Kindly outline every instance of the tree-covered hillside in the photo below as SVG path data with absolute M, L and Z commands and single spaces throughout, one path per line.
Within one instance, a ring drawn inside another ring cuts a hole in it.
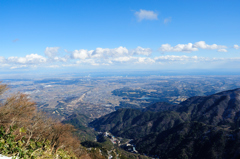
M 88 151 L 80 144 L 80 140 L 71 133 L 75 131 L 73 126 L 69 124 L 63 124 L 48 117 L 44 113 L 37 110 L 35 103 L 30 100 L 28 96 L 20 93 L 16 93 L 5 100 L 1 101 L 0 114 L 0 154 L 8 156 L 14 156 L 20 158 L 67 158 L 74 158 L 91 159 L 93 155 L 98 157 L 96 158 L 104 158 L 101 153 L 97 152 L 92 153 Z M 6 91 L 8 86 L 0 84 L 0 95 Z
M 149 155 L 157 156 L 161 158 L 195 158 L 214 158 L 219 159 L 232 158 L 236 158 L 240 157 L 240 131 L 239 127 L 240 121 L 240 89 L 235 89 L 207 96 L 193 97 L 175 106 L 166 104 L 153 105 L 146 109 L 142 112 L 138 110 L 130 109 L 120 109 L 108 115 L 102 117 L 90 123 L 90 125 L 101 131 L 109 131 L 117 136 L 134 139 L 134 142 L 138 151 Z M 163 108 L 168 106 L 171 108 Z

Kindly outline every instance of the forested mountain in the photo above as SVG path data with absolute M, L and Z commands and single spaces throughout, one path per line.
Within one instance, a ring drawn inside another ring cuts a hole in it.
M 129 138 L 133 138 L 138 151 L 150 155 L 156 155 L 162 158 L 236 158 L 240 157 L 240 132 L 239 128 L 240 112 L 240 89 L 235 89 L 207 96 L 192 97 L 183 102 L 178 105 L 171 105 L 160 103 L 159 107 L 153 105 L 143 111 L 131 109 L 120 109 L 108 115 L 102 117 L 90 123 L 90 125 L 101 131 L 111 131 L 114 135 Z M 163 108 L 168 106 L 171 108 Z
M 155 103 L 149 106 L 142 110 L 145 111 L 143 112 L 148 111 L 158 112 L 165 111 L 169 111 L 174 110 L 180 105 L 176 105 L 170 104 L 166 102 L 158 102 L 156 103 Z
M 94 128 L 90 128 L 86 125 L 92 120 L 90 118 L 85 115 L 77 113 L 73 113 L 73 114 L 69 116 L 64 120 L 61 122 L 64 124 L 69 124 L 73 125 L 76 129 L 74 133 L 79 138 L 81 142 L 83 142 L 87 140 L 94 140 L 96 136 L 96 132 L 92 129 Z

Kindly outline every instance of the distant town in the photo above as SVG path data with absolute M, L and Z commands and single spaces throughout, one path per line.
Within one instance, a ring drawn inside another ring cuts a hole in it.
M 62 120 L 66 117 L 77 111 L 93 119 L 97 118 L 110 113 L 120 108 L 132 108 L 141 109 L 153 103 L 160 102 L 167 102 L 173 104 L 178 104 L 190 97 L 208 95 L 230 89 L 240 88 L 240 76 L 159 76 L 137 77 L 91 77 L 85 76 L 87 77 L 69 77 L 47 78 L 6 79 L 2 79 L 3 83 L 8 84 L 10 89 L 2 98 L 5 98 L 14 92 L 21 92 L 28 95 L 37 104 L 38 108 Z

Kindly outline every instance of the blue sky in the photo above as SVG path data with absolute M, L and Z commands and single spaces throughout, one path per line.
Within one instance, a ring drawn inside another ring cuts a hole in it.
M 48 69 L 59 70 L 63 69 L 67 70 L 102 69 L 152 69 L 156 70 L 175 69 L 240 69 L 240 10 L 240 0 L 173 0 L 169 1 L 151 0 L 90 0 L 86 1 L 72 0 L 0 0 L 0 71 L 23 70 L 44 70 Z

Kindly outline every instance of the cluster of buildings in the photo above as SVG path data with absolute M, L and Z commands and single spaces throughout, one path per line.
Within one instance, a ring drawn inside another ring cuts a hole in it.
M 111 133 L 107 132 L 105 132 L 103 133 L 104 137 L 108 137 L 113 144 L 116 144 L 125 150 L 133 153 L 138 153 L 138 151 L 136 149 L 135 145 L 131 144 L 131 141 L 133 140 L 128 140 L 128 141 L 124 143 L 120 142 L 122 141 L 122 138 L 118 138 L 114 137 Z

